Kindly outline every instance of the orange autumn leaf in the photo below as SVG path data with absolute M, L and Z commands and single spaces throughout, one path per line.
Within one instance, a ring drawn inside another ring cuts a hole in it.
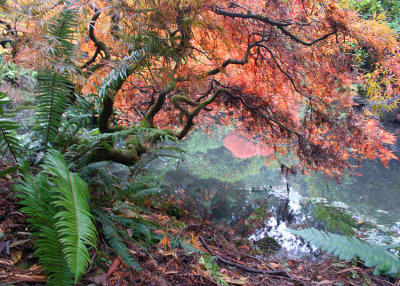
M 160 244 L 158 245 L 164 249 L 171 249 L 170 239 L 166 236 L 165 235 L 159 243 Z

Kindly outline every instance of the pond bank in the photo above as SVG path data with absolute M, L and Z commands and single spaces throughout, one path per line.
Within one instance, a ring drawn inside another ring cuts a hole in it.
M 397 281 L 371 275 L 373 270 L 365 267 L 360 263 L 355 265 L 338 261 L 328 256 L 323 259 L 314 262 L 292 259 L 283 259 L 274 256 L 262 257 L 249 241 L 244 238 L 235 230 L 223 224 L 212 224 L 187 214 L 179 220 L 165 211 L 150 206 L 151 214 L 141 214 L 147 219 L 158 223 L 166 236 L 179 239 L 192 247 L 191 249 L 174 244 L 172 239 L 149 247 L 147 252 L 134 244 L 128 244 L 130 251 L 138 261 L 142 269 L 141 271 L 133 271 L 117 256 L 111 252 L 100 234 L 98 251 L 91 250 L 93 261 L 88 273 L 82 278 L 82 285 L 244 285 L 363 285 L 396 285 Z M 1 245 L 8 242 L 11 246 L 9 255 L 3 249 L 0 253 L 0 280 L 2 285 L 42 285 L 45 278 L 34 256 L 31 241 L 23 241 L 27 228 L 25 218 L 18 213 L 17 200 L 13 197 L 11 187 L 17 177 L 14 175 L 0 178 L 0 223 Z M 207 248 L 220 258 L 215 260 L 209 254 Z

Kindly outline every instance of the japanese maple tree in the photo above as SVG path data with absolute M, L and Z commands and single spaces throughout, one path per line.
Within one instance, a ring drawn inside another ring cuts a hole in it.
M 364 20 L 341 1 L 323 0 L 295 0 L 291 1 L 259 0 L 218 1 L 214 0 L 170 0 L 82 1 L 69 2 L 66 9 L 74 9 L 80 16 L 81 21 L 76 30 L 76 52 L 69 63 L 63 62 L 63 67 L 70 67 L 76 92 L 83 95 L 94 93 L 100 95 L 102 102 L 98 115 L 98 127 L 103 134 L 137 126 L 170 130 L 170 134 L 180 140 L 186 137 L 193 128 L 215 122 L 232 125 L 244 136 L 255 140 L 271 158 L 291 152 L 299 158 L 298 163 L 293 169 L 310 170 L 323 170 L 329 174 L 340 175 L 344 168 L 351 167 L 348 158 L 378 158 L 385 164 L 394 156 L 386 145 L 394 142 L 394 137 L 380 128 L 376 119 L 367 112 L 359 114 L 354 111 L 352 98 L 356 93 L 355 84 L 366 84 L 370 96 L 376 99 L 394 100 L 399 91 L 399 45 L 395 33 L 379 18 Z M 13 1 L 5 13 L 16 19 L 15 29 L 6 23 L 6 30 L 13 42 L 15 60 L 38 67 L 54 66 L 54 53 L 50 53 L 58 44 L 44 44 L 46 23 L 66 5 L 49 1 Z M 102 158 L 132 164 L 158 140 L 153 137 L 142 142 L 137 138 L 123 150 L 103 150 Z M 367 75 L 357 68 L 355 53 L 359 49 L 367 50 L 374 60 L 375 72 Z M 117 109 L 120 116 L 114 117 Z

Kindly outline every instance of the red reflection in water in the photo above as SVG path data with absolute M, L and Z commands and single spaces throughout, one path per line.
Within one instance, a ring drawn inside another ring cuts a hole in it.
M 227 149 L 231 151 L 236 158 L 245 159 L 259 155 L 264 156 L 271 154 L 269 150 L 250 141 L 244 137 L 234 133 L 230 133 L 223 139 L 223 144 Z

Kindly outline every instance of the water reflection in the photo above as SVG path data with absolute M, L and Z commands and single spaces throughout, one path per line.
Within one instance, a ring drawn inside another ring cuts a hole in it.
M 382 244 L 399 242 L 400 226 L 400 192 L 399 183 L 400 161 L 391 161 L 389 170 L 379 162 L 365 160 L 358 171 L 362 176 L 345 175 L 341 185 L 317 172 L 309 177 L 300 176 L 289 177 L 288 181 L 280 176 L 279 166 L 273 163 L 269 166 L 264 166 L 264 159 L 260 156 L 243 159 L 235 158 L 230 151 L 223 146 L 223 140 L 228 132 L 218 128 L 212 136 L 197 132 L 184 142 L 184 147 L 188 153 L 180 164 L 173 164 L 164 177 L 168 196 L 181 204 L 181 206 L 209 220 L 228 222 L 241 228 L 244 234 L 247 234 L 256 241 L 272 236 L 283 248 L 292 253 L 309 253 L 313 250 L 288 232 L 287 228 L 307 227 L 312 226 L 350 235 L 357 235 L 366 240 Z M 393 147 L 394 151 L 400 150 L 400 142 Z M 396 132 L 396 126 L 387 126 Z

